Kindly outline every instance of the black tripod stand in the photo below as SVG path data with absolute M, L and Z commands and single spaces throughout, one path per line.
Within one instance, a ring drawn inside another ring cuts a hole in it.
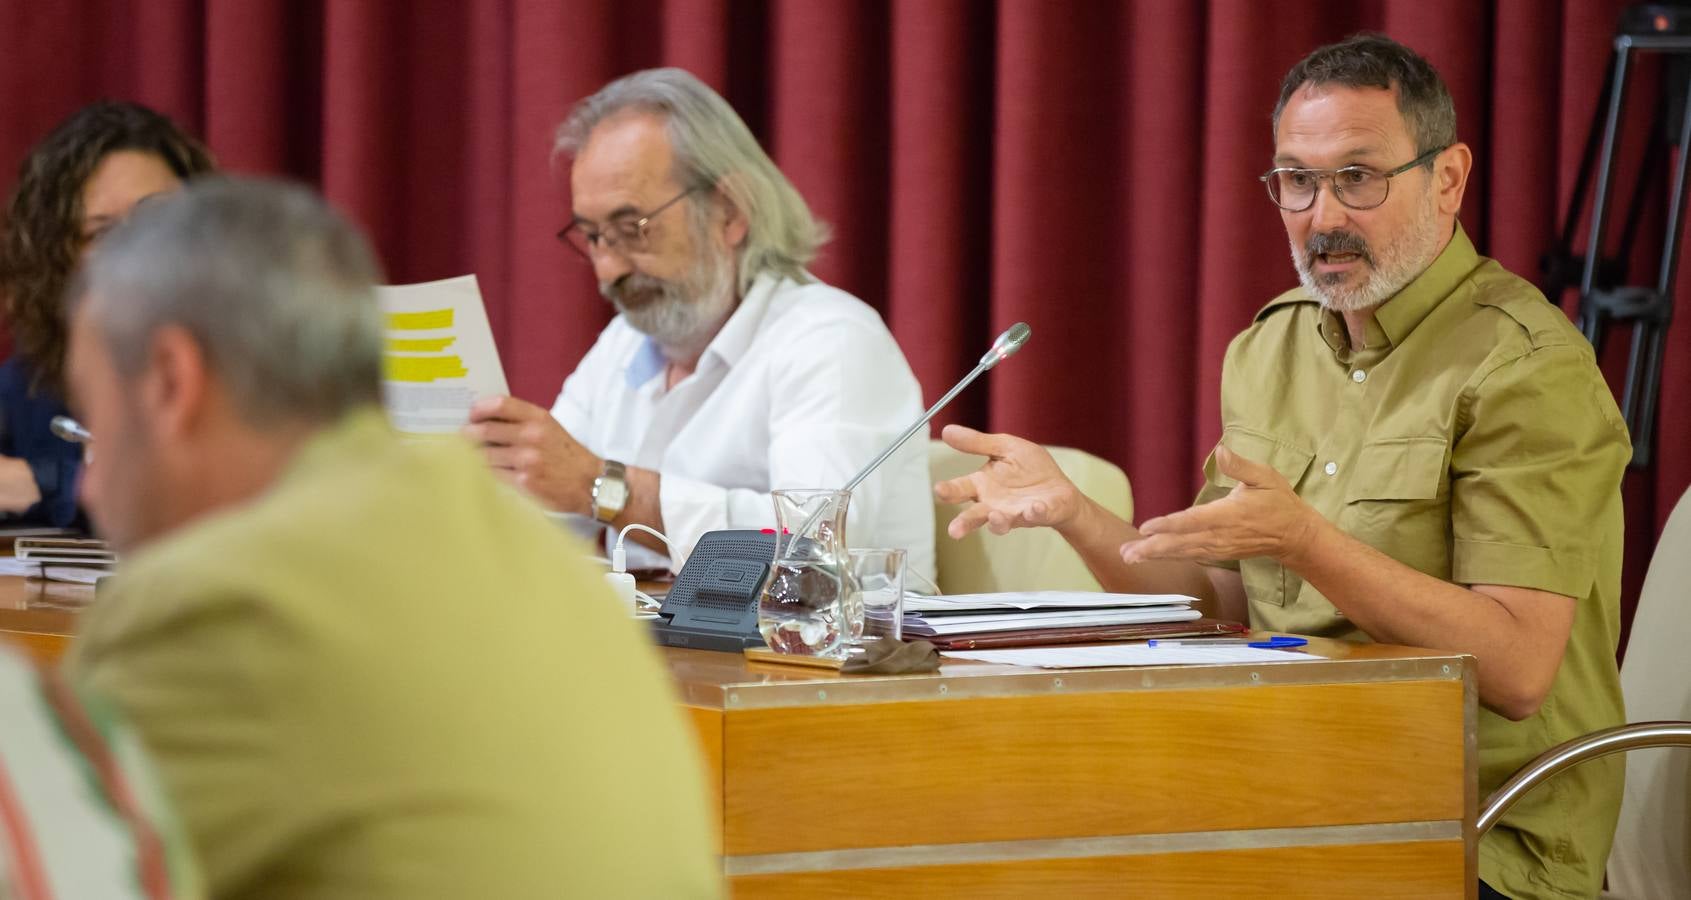
M 1691 142 L 1691 5 L 1639 4 L 1623 11 L 1614 41 L 1615 60 L 1605 80 L 1582 157 L 1568 211 L 1555 248 L 1543 259 L 1545 293 L 1554 303 L 1569 286 L 1579 286 L 1578 326 L 1599 351 L 1610 324 L 1631 323 L 1633 332 L 1620 406 L 1633 439 L 1633 469 L 1649 465 L 1661 375 L 1664 334 L 1672 318 L 1673 286 L 1677 267 Z M 1638 179 L 1626 210 L 1617 254 L 1609 258 L 1603 255 L 1618 136 L 1633 54 L 1645 52 L 1664 55 L 1662 87 Z M 1628 285 L 1626 271 L 1646 204 L 1671 169 L 1671 181 L 1664 241 L 1653 285 Z M 1584 255 L 1573 255 L 1574 233 L 1595 170 L 1595 199 Z

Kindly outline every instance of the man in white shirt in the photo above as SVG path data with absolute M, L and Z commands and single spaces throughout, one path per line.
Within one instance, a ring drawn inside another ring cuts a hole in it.
M 855 297 L 816 281 L 805 268 L 828 235 L 724 99 L 682 69 L 655 69 L 628 75 L 581 102 L 560 129 L 556 152 L 571 156 L 572 222 L 559 235 L 591 262 L 602 292 L 620 313 L 569 377 L 551 411 L 513 398 L 486 398 L 473 408 L 467 434 L 484 445 L 490 464 L 556 511 L 584 514 L 617 529 L 636 522 L 664 532 L 672 542 L 671 558 L 630 554 L 631 565 L 656 562 L 678 568 L 703 532 L 773 526 L 772 488 L 838 488 L 922 413 L 920 389 L 902 353 L 876 312 Z M 933 576 L 933 532 L 925 440 L 911 440 L 852 493 L 846 535 L 849 546 L 905 548 L 911 571 Z

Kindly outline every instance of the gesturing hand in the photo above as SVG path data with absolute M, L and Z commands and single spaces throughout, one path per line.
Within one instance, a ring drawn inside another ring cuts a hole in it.
M 1061 526 L 1074 518 L 1081 506 L 1081 494 L 1042 446 L 1008 434 L 986 434 L 958 425 L 949 425 L 942 431 L 942 439 L 951 447 L 965 453 L 987 456 L 989 461 L 977 472 L 934 485 L 935 495 L 945 503 L 971 503 L 947 527 L 952 538 L 961 538 L 984 525 L 994 534 L 1004 534 L 1016 527 Z
M 555 511 L 590 514 L 591 486 L 602 470 L 603 462 L 575 440 L 544 408 L 510 397 L 483 397 L 473 405 L 463 435 L 482 447 L 494 471 L 530 493 L 546 506 Z
M 1209 560 L 1218 561 L 1268 556 L 1284 563 L 1298 558 L 1324 520 L 1294 492 L 1289 482 L 1270 466 L 1241 457 L 1222 446 L 1215 449 L 1217 470 L 1239 482 L 1225 498 L 1141 523 L 1139 530 L 1146 537 L 1122 545 L 1122 559 L 1130 564 L 1159 559 Z

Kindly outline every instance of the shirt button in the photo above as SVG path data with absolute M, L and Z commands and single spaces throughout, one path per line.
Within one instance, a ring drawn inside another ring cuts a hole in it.
M 1366 372 L 1360 369 L 1352 371 L 1351 376 L 1353 382 L 1360 384 L 1366 380 L 1367 376 Z
M 1323 470 L 1327 476 L 1332 476 L 1336 475 L 1338 468 L 1337 463 L 1333 461 L 1329 461 L 1325 465 Z

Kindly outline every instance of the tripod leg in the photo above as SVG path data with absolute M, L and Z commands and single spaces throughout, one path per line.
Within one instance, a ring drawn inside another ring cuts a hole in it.
M 1633 357 L 1640 358 L 1638 401 L 1636 416 L 1628 414 L 1627 419 L 1633 442 L 1633 457 L 1629 464 L 1632 468 L 1644 468 L 1651 462 L 1657 404 L 1659 397 L 1665 324 L 1654 322 L 1640 322 L 1635 327 Z M 1633 381 L 1632 367 L 1629 360 L 1628 382 Z
M 1684 229 L 1684 206 L 1686 194 L 1688 165 L 1691 161 L 1691 112 L 1691 86 L 1685 91 L 1686 103 L 1679 133 L 1672 185 L 1667 208 L 1668 219 L 1657 283 L 1657 302 L 1671 307 L 1673 283 L 1676 275 L 1681 236 Z
M 1566 289 L 1573 286 L 1573 267 L 1578 259 L 1573 252 L 1577 230 L 1590 188 L 1604 130 L 1614 78 L 1614 68 L 1604 69 L 1604 76 L 1581 153 L 1572 190 L 1556 242 L 1543 260 L 1545 280 L 1542 286 L 1547 299 L 1554 305 L 1561 306 Z
M 1629 270 L 1632 253 L 1644 215 L 1646 206 L 1660 188 L 1659 174 L 1668 164 L 1671 150 L 1664 120 L 1666 112 L 1665 108 L 1659 108 L 1646 143 L 1645 153 L 1627 208 L 1616 251 L 1611 258 L 1615 265 L 1609 270 L 1599 269 L 1598 284 L 1603 285 L 1625 284 L 1631 281 Z
M 1684 114 L 1681 118 L 1664 241 L 1654 294 L 1650 299 L 1650 308 L 1640 311 L 1641 317 L 1634 327 L 1625 383 L 1623 413 L 1633 437 L 1634 453 L 1630 465 L 1636 468 L 1647 466 L 1650 462 L 1662 370 L 1665 330 L 1671 322 L 1678 260 L 1684 226 L 1687 176 L 1691 166 L 1691 72 L 1681 67 L 1677 72 L 1686 82 Z
M 1600 344 L 1603 316 L 1591 298 L 1596 285 L 1595 278 L 1601 254 L 1609 191 L 1613 175 L 1615 146 L 1617 142 L 1620 113 L 1624 102 L 1631 41 L 1621 36 L 1615 41 L 1616 50 L 1612 85 L 1605 122 L 1595 196 L 1580 287 L 1579 328 L 1595 347 Z
M 1580 160 L 1566 218 L 1561 233 L 1558 249 L 1570 252 L 1576 239 L 1576 230 L 1589 188 L 1601 141 L 1604 134 L 1615 76 L 1615 68 L 1607 68 Z

